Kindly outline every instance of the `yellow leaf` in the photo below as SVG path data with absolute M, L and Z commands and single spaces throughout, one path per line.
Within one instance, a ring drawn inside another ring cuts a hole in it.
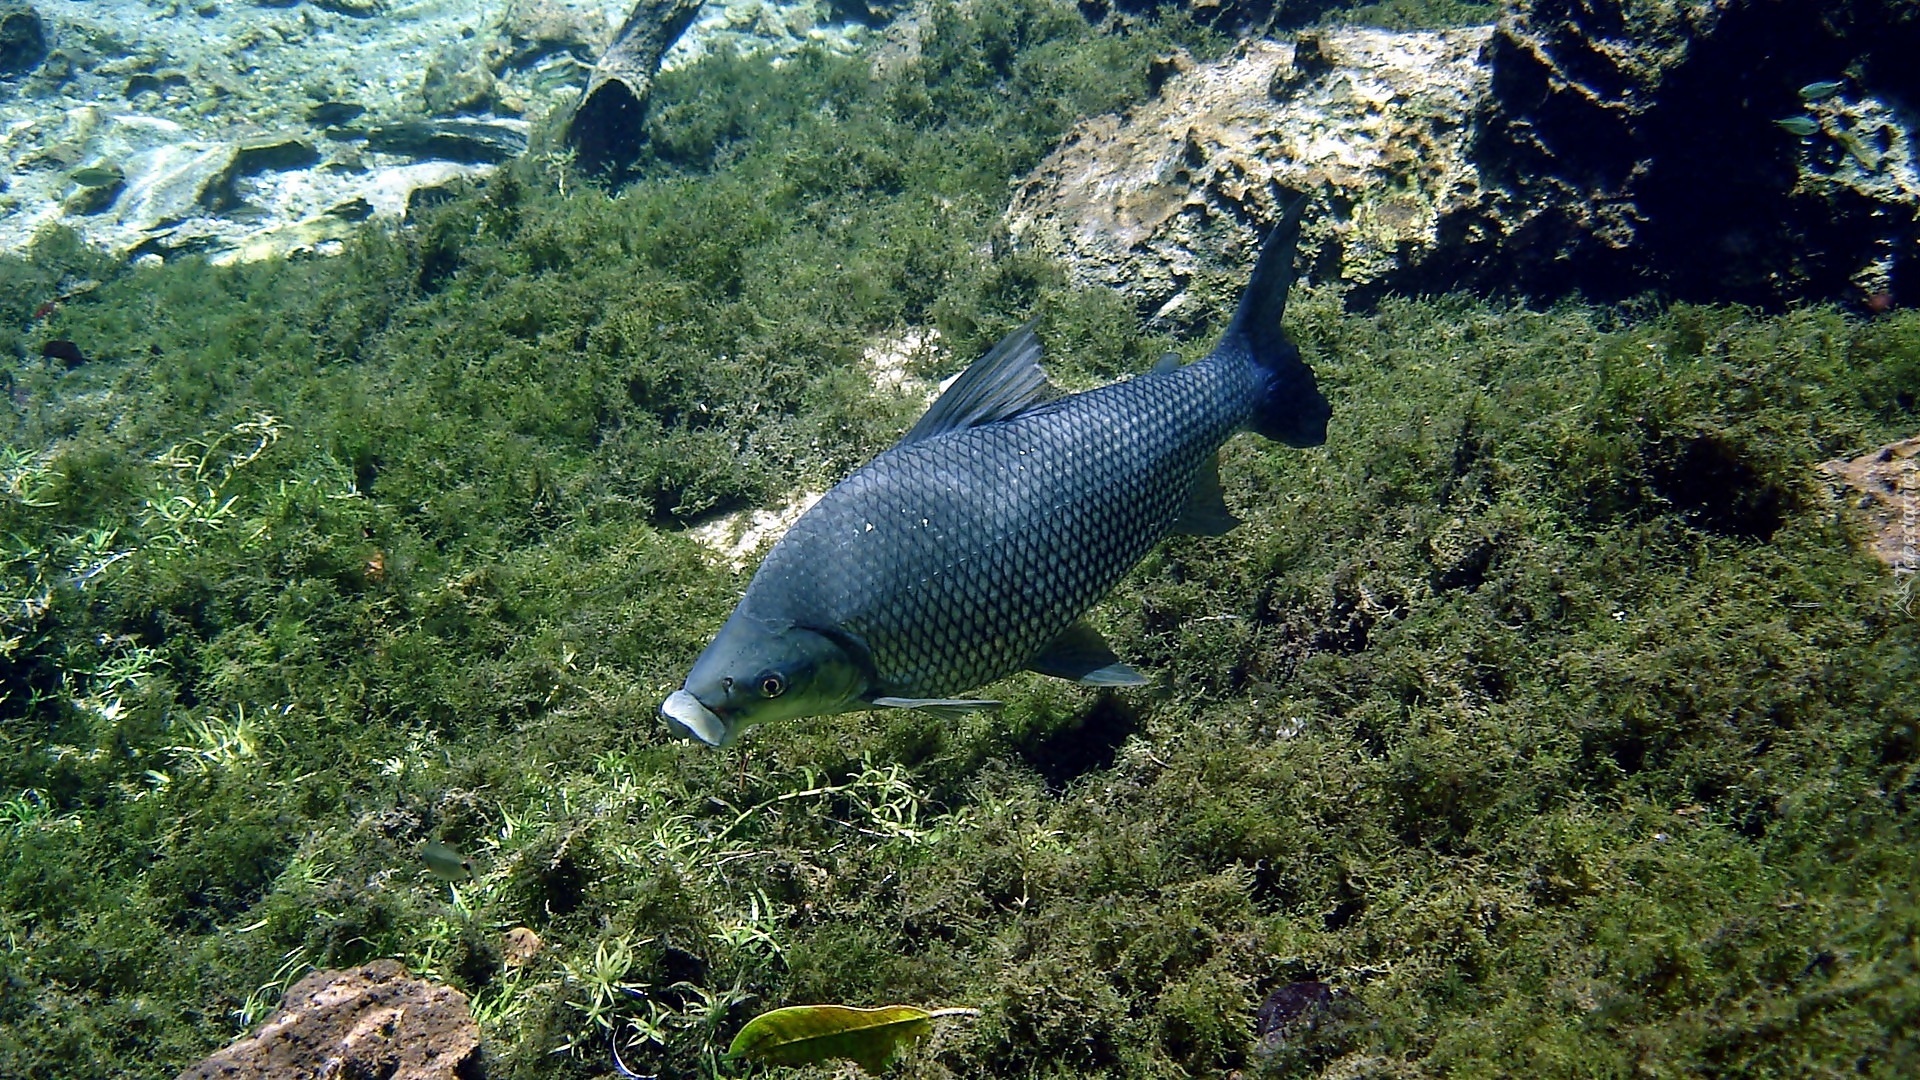
M 857 1063 L 865 1072 L 877 1074 L 884 1069 L 904 1043 L 931 1033 L 934 1016 L 954 1014 L 977 1015 L 975 1010 L 940 1010 L 933 1012 L 906 1005 L 861 1008 L 833 1005 L 810 1005 L 781 1008 L 756 1016 L 737 1034 L 728 1051 L 728 1057 L 745 1057 L 768 1063 L 796 1065 L 815 1064 L 834 1058 L 847 1058 Z

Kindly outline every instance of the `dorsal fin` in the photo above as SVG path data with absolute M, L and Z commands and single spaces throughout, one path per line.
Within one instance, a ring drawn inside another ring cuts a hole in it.
M 1172 352 L 1167 352 L 1161 356 L 1151 369 L 1151 374 L 1165 374 L 1176 370 L 1182 366 L 1179 354 Z
M 952 431 L 999 421 L 1060 396 L 1037 364 L 1042 349 L 1034 333 L 1035 318 L 1007 335 L 990 351 L 972 364 L 950 385 L 900 441 L 904 444 Z

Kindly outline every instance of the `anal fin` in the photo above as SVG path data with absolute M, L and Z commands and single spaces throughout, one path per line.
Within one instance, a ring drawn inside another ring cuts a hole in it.
M 869 703 L 878 706 L 920 710 L 945 720 L 958 720 L 972 713 L 982 711 L 997 711 L 1004 707 L 1003 702 L 980 699 L 929 699 L 892 697 L 888 696 L 870 699 Z
M 1149 680 L 1139 672 L 1120 661 L 1103 637 L 1083 619 L 1074 623 L 1027 664 L 1028 670 L 1093 686 L 1116 687 L 1146 685 Z
M 1240 520 L 1232 514 L 1226 505 L 1220 481 L 1217 456 L 1208 459 L 1196 475 L 1187 505 L 1171 527 L 1173 532 L 1199 536 L 1216 536 L 1224 534 L 1240 524 Z

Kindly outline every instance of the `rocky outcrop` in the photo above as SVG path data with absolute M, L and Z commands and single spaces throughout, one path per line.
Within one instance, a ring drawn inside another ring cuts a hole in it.
M 380 1077 L 386 1080 L 473 1080 L 480 1076 L 480 1034 L 465 996 L 453 988 L 413 979 L 393 960 L 379 960 L 355 969 L 312 972 L 289 989 L 279 1009 L 253 1035 L 236 1042 L 181 1073 L 178 1080 L 317 1080 L 341 1077 Z
M 1196 273 L 1213 264 L 1250 259 L 1258 235 L 1290 193 L 1312 193 L 1330 208 L 1309 219 L 1306 248 L 1319 250 L 1312 276 L 1339 278 L 1365 291 L 1407 287 L 1448 254 L 1450 220 L 1470 219 L 1482 196 L 1466 121 L 1487 90 L 1487 72 L 1478 61 L 1490 29 L 1403 33 L 1353 28 L 1308 32 L 1289 43 L 1252 41 L 1221 62 L 1197 66 L 1183 56 L 1168 57 L 1160 96 L 1125 116 L 1103 116 L 1081 124 L 1018 188 L 1006 222 L 1015 242 L 1062 257 L 1078 283 L 1121 289 L 1148 311 L 1174 318 Z
M 588 65 L 610 39 L 610 29 L 602 11 L 592 8 L 582 8 L 555 0 L 509 0 L 499 22 L 498 48 L 505 49 L 492 66 L 524 69 L 555 55 L 564 55 L 577 64 Z
M 1907 0 L 1524 0 L 1495 28 L 1420 33 L 1330 28 L 1301 34 L 1292 44 L 1257 42 L 1206 66 L 1170 56 L 1160 97 L 1127 115 L 1084 122 L 1020 187 L 1007 223 L 1014 240 L 1065 259 L 1077 281 L 1128 290 L 1147 312 L 1167 310 L 1210 259 L 1243 262 L 1283 191 L 1312 193 L 1326 208 L 1308 219 L 1308 248 L 1321 241 L 1312 276 L 1343 280 L 1360 306 L 1387 291 L 1469 290 L 1547 300 L 1575 292 L 1606 301 L 1651 291 L 1673 299 L 1779 305 L 1834 300 L 1871 310 L 1920 303 L 1920 115 L 1920 7 Z
M 1849 461 L 1836 460 L 1825 463 L 1821 470 L 1851 491 L 1851 500 L 1864 518 L 1866 546 L 1869 552 L 1898 574 L 1920 573 L 1920 436 L 1888 445 Z
M 1796 299 L 1919 302 L 1919 193 L 1910 109 L 1920 98 L 1920 7 L 1907 0 L 1525 0 L 1500 25 L 1487 52 L 1493 82 L 1475 154 L 1494 197 L 1481 215 L 1494 231 L 1501 276 L 1540 296 L 1576 290 L 1608 299 L 1651 289 L 1682 299 L 1779 305 Z
M 206 139 L 177 122 L 86 105 L 9 132 L 1 145 L 16 151 L 11 214 L 0 226 L 0 247 L 24 245 L 38 228 L 57 222 L 76 229 L 100 247 L 131 255 L 203 252 L 224 260 L 320 249 L 349 233 L 353 222 L 372 215 L 401 216 L 422 190 L 442 187 L 485 171 L 476 162 L 499 162 L 526 145 L 526 123 L 498 118 L 468 130 L 451 121 L 363 128 L 341 137 L 288 133 Z
M 31 5 L 16 3 L 0 3 L 0 78 L 26 74 L 41 64 L 48 51 L 44 26 L 38 13 Z

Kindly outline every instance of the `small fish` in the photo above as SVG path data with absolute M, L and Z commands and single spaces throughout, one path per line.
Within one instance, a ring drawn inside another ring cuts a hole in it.
M 111 166 L 93 165 L 77 169 L 68 176 L 72 182 L 84 188 L 104 188 L 120 183 L 124 178 L 124 172 L 117 167 Z
M 1789 133 L 1799 137 L 1808 137 L 1818 133 L 1819 125 L 1813 118 L 1805 116 L 1792 116 L 1775 120 L 1776 125 Z
M 1809 83 L 1799 88 L 1798 95 L 1803 101 L 1811 103 L 1825 100 L 1834 96 L 1843 88 L 1844 83 L 1837 80 L 1826 80 Z
M 48 318 L 56 312 L 61 305 L 85 295 L 99 287 L 100 282 L 93 279 L 85 279 L 73 283 L 63 292 L 43 302 L 35 308 L 32 318 L 37 322 Z
M 357 119 L 367 111 L 365 106 L 349 102 L 329 101 L 315 104 L 309 107 L 306 114 L 309 122 L 326 127 L 337 127 Z
M 421 859 L 432 876 L 441 880 L 451 882 L 463 882 L 473 879 L 472 862 L 452 847 L 438 840 L 428 840 L 421 851 Z
M 737 607 L 659 712 L 674 734 L 724 746 L 756 723 L 885 707 L 921 709 L 948 719 L 1001 704 L 965 694 L 1024 668 L 1094 686 L 1137 686 L 1148 680 L 1121 660 L 1082 616 L 1166 534 L 1220 535 L 1238 524 L 1222 498 L 1215 452 L 1238 429 L 1303 448 L 1324 442 L 1330 409 L 1281 325 L 1298 238 L 1303 199 L 1288 209 L 1262 250 L 1237 313 L 1208 357 L 1185 367 L 1169 357 L 1145 375 L 1079 394 L 1066 395 L 1049 384 L 1037 361 L 1041 351 L 1031 322 L 1010 334 L 955 381 L 901 441 L 843 480 L 797 521 L 767 555 Z
M 66 368 L 73 368 L 86 364 L 88 359 L 76 343 L 66 339 L 51 339 L 43 343 L 41 351 L 43 357 L 61 361 Z

